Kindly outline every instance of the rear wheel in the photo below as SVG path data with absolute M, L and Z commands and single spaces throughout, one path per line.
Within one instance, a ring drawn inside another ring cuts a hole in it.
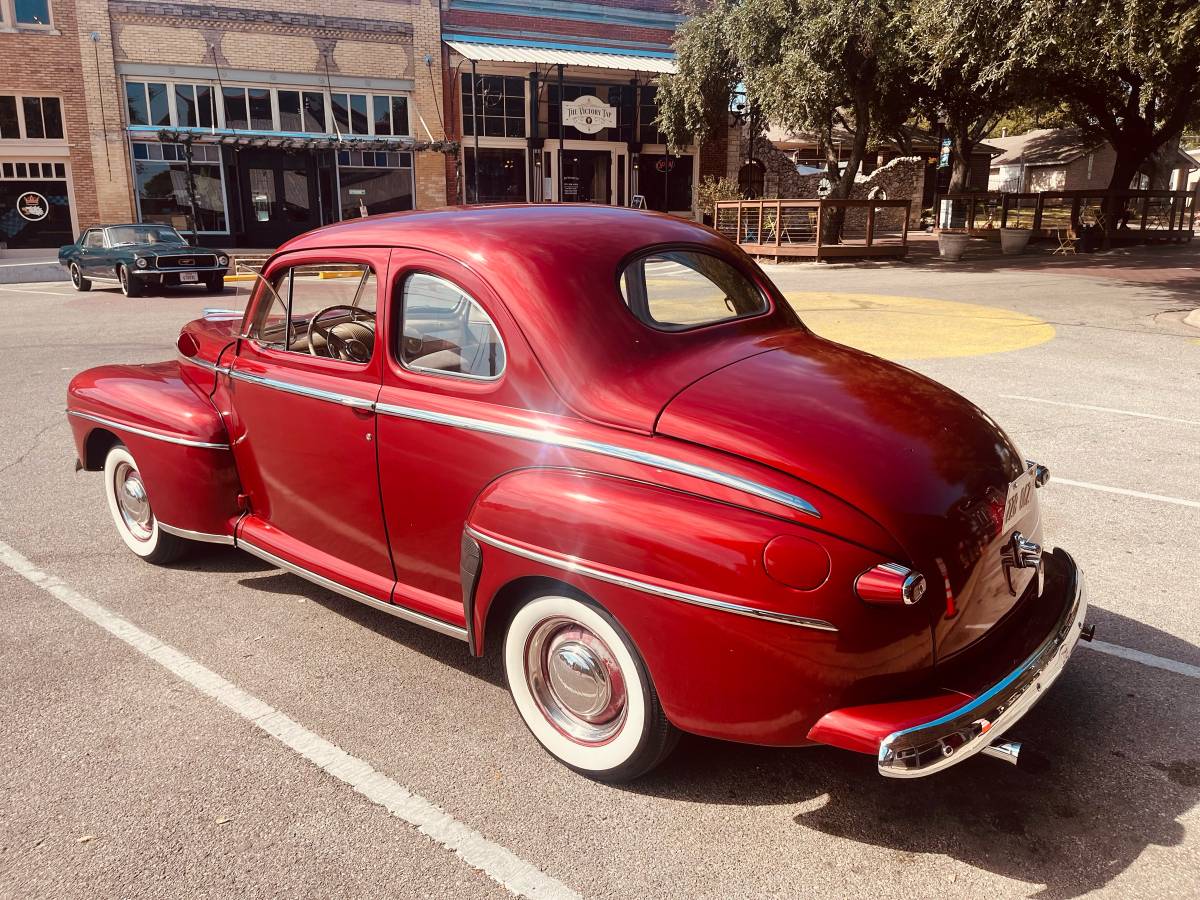
M 654 768 L 668 756 L 678 740 L 678 732 L 665 717 L 649 674 L 636 649 L 617 621 L 597 605 L 567 596 L 542 596 L 525 603 L 512 618 L 504 640 L 504 662 L 510 692 L 527 727 L 549 752 L 568 767 L 597 781 L 618 782 L 633 780 Z
M 110 511 L 119 534 L 126 545 L 137 555 L 148 562 L 162 565 L 178 559 L 188 549 L 188 542 L 161 529 L 151 507 L 146 488 L 134 457 L 123 444 L 115 444 L 107 454 L 104 467 L 105 491 Z
M 127 297 L 138 297 L 142 294 L 141 286 L 137 280 L 126 266 L 122 264 L 118 269 L 118 276 L 122 292 Z
M 69 270 L 71 281 L 76 291 L 85 292 L 90 290 L 92 286 L 92 282 L 83 276 L 81 271 L 77 263 L 71 263 Z

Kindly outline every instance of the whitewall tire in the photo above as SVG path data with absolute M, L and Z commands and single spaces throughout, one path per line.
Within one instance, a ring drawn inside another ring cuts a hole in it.
M 161 529 L 151 507 L 147 491 L 135 459 L 123 444 L 115 444 L 105 457 L 104 472 L 105 496 L 118 533 L 127 547 L 144 560 L 158 565 L 173 561 L 183 554 L 187 547 L 186 541 Z
M 616 620 L 598 605 L 571 597 L 552 595 L 531 599 L 516 612 L 508 627 L 503 646 L 505 672 L 514 702 L 528 729 L 553 756 L 574 770 L 599 781 L 618 782 L 635 779 L 659 764 L 670 753 L 678 739 L 678 732 L 666 719 L 649 674 L 637 650 Z

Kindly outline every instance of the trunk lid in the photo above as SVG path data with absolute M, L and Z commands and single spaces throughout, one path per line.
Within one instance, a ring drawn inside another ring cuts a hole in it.
M 1031 540 L 1040 541 L 1039 509 L 1035 497 L 1003 536 L 999 533 L 1009 484 L 1026 470 L 1022 456 L 997 424 L 970 402 L 936 382 L 900 366 L 808 334 L 798 334 L 783 347 L 748 357 L 711 373 L 680 392 L 659 415 L 656 432 L 749 458 L 800 478 L 851 503 L 888 530 L 927 579 L 930 595 L 920 604 L 928 611 L 938 656 L 943 659 L 970 646 L 1013 609 L 1033 575 L 1033 569 L 1011 570 L 1015 594 L 1010 590 L 1001 559 L 1003 541 L 1015 527 Z

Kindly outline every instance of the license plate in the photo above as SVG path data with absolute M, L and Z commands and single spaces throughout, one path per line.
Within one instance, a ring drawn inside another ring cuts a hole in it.
M 1035 469 L 1031 466 L 1019 477 L 1009 484 L 1004 511 L 1004 516 L 1001 534 L 1007 534 L 1011 527 L 1021 516 L 1032 501 L 1036 489 L 1035 480 Z
M 179 275 L 180 282 L 190 282 L 194 283 L 199 281 L 199 277 L 198 273 L 192 272 L 181 272 Z

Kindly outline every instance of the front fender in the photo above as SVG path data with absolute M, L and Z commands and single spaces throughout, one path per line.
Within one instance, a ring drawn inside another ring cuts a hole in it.
M 880 560 L 877 553 L 804 526 L 695 495 L 619 477 L 561 469 L 526 469 L 501 477 L 481 493 L 470 514 L 468 530 L 482 545 L 482 565 L 475 586 L 471 625 L 481 653 L 491 602 L 509 585 L 526 577 L 550 578 L 571 585 L 603 605 L 625 628 L 648 666 L 668 717 L 681 729 L 704 735 L 763 744 L 802 745 L 814 721 L 849 698 L 892 696 L 926 678 L 933 661 L 928 621 L 913 611 L 867 607 L 851 593 L 855 576 Z M 809 591 L 780 584 L 767 572 L 762 558 L 768 541 L 783 535 L 813 540 L 828 552 L 827 574 L 818 572 Z M 833 630 L 822 629 L 811 622 L 826 622 Z
M 110 365 L 87 370 L 73 377 L 68 389 L 67 412 L 75 440 L 78 457 L 84 468 L 95 471 L 103 468 L 103 457 L 114 438 L 127 446 L 137 461 L 156 517 L 169 527 L 206 534 L 231 536 L 231 521 L 236 517 L 239 481 L 224 424 L 217 409 L 199 389 L 183 378 L 178 361 L 142 365 Z

